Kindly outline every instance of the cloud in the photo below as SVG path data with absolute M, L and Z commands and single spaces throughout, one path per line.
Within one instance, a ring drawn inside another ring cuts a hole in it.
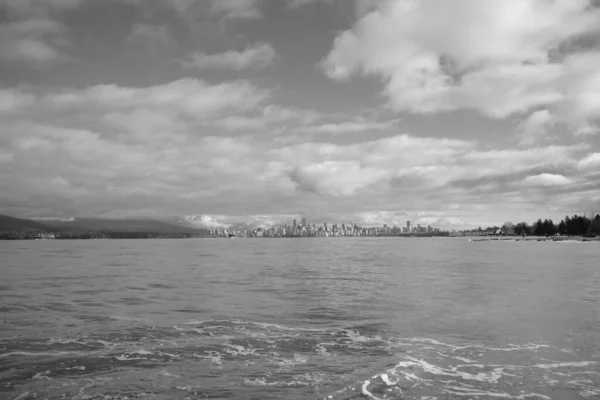
M 182 63 L 185 67 L 200 69 L 215 69 L 226 68 L 236 70 L 241 70 L 251 68 L 260 68 L 265 67 L 275 62 L 277 55 L 274 49 L 270 44 L 264 43 L 258 43 L 248 47 L 241 51 L 235 51 L 231 50 L 218 54 L 208 54 L 200 52 L 193 53 L 187 60 L 183 60 Z
M 2 112 L 9 113 L 26 107 L 32 105 L 35 101 L 35 97 L 30 94 L 26 93 L 16 90 L 4 89 L 0 89 L 0 113 Z
M 588 0 L 561 1 L 529 0 L 512 0 L 500 2 L 489 0 L 473 2 L 465 0 L 441 4 L 437 1 L 385 0 L 360 18 L 352 28 L 338 35 L 330 52 L 321 64 L 325 72 L 333 79 L 346 80 L 357 74 L 379 76 L 384 84 L 390 106 L 397 110 L 415 113 L 433 113 L 467 109 L 476 110 L 490 118 L 503 118 L 516 114 L 529 113 L 544 107 L 556 119 L 578 130 L 594 129 L 590 121 L 598 116 L 599 72 L 590 65 L 600 59 L 600 53 L 593 49 L 576 50 L 567 46 L 583 37 L 597 35 L 600 30 L 600 10 Z
M 376 221 L 399 224 L 404 218 L 434 224 L 467 222 L 489 211 L 491 220 L 506 218 L 494 209 L 511 207 L 524 213 L 538 213 L 541 203 L 562 210 L 600 195 L 593 185 L 597 157 L 587 145 L 492 149 L 475 141 L 416 136 L 408 133 L 388 132 L 386 137 L 359 136 L 351 144 L 338 135 L 304 136 L 304 140 L 291 143 L 274 139 L 298 134 L 297 125 L 318 127 L 321 120 L 331 120 L 333 116 L 274 103 L 276 97 L 271 91 L 243 80 L 215 83 L 188 78 L 147 87 L 96 85 L 81 88 L 47 89 L 37 87 L 0 89 L 0 111 L 4 125 L 0 133 L 0 192 L 11 194 L 0 199 L 0 212 L 16 215 L 78 216 L 83 215 L 133 215 L 137 214 L 207 216 L 194 219 L 196 223 L 229 224 L 253 220 L 261 224 L 283 220 L 294 214 L 309 210 L 313 221 L 346 219 L 367 222 L 360 214 L 383 212 Z M 338 120 L 368 123 L 373 121 L 337 115 Z M 233 128 L 232 117 L 245 122 Z M 432 211 L 418 215 L 423 209 Z
M 600 153 L 592 153 L 587 156 L 579 161 L 579 167 L 583 169 L 587 169 L 600 168 Z
M 520 135 L 520 145 L 529 146 L 537 142 L 546 135 L 548 127 L 552 125 L 553 121 L 553 117 L 548 110 L 544 109 L 543 110 L 539 110 L 532 113 L 524 120 L 518 126 L 517 130 Z
M 387 171 L 378 170 L 370 167 L 361 167 L 358 162 L 346 161 L 326 161 L 321 163 L 298 167 L 291 171 L 289 176 L 292 181 L 297 184 L 299 190 L 317 194 L 336 197 L 341 196 L 351 196 L 356 193 L 359 189 L 366 188 L 371 184 L 383 179 L 387 176 Z
M 262 17 L 262 13 L 260 7 L 260 0 L 212 0 L 211 7 L 212 14 L 218 15 L 226 19 L 257 19 Z
M 321 1 L 322 0 L 288 0 L 288 6 L 291 8 L 295 8 L 304 6 L 309 4 L 314 3 Z
M 23 66 L 30 67 L 42 67 L 54 65 L 67 59 L 67 57 L 63 50 L 69 43 L 65 36 L 66 28 L 59 23 L 51 20 L 38 18 L 20 21 L 16 21 L 0 24 L 0 59 Z
M 230 224 L 223 223 L 217 220 L 218 217 L 206 215 L 191 215 L 185 217 L 184 220 L 189 223 L 193 225 L 211 229 L 220 228 L 227 228 L 231 226 Z
M 185 78 L 163 84 L 147 87 L 127 87 L 110 84 L 92 86 L 81 90 L 67 90 L 52 93 L 38 97 L 38 104 L 46 108 L 52 108 L 78 110 L 93 109 L 127 111 L 133 111 L 139 109 L 152 109 L 159 112 L 168 111 L 183 113 L 195 118 L 199 118 L 216 113 L 225 109 L 250 110 L 267 99 L 270 94 L 267 90 L 261 89 L 244 80 L 233 81 L 212 85 L 202 80 Z
M 125 40 L 132 44 L 146 46 L 151 49 L 155 49 L 161 47 L 165 47 L 173 42 L 166 25 L 156 25 L 137 23 L 132 26 L 131 31 Z
M 214 122 L 215 124 L 222 128 L 232 131 L 238 131 L 243 130 L 247 131 L 264 129 L 270 126 L 286 127 L 310 124 L 320 119 L 321 115 L 315 111 L 290 107 L 285 107 L 269 104 L 251 114 L 241 115 L 228 115 Z
M 396 125 L 398 121 L 397 120 L 387 121 L 374 121 L 356 120 L 354 121 L 348 121 L 336 123 L 328 123 L 315 126 L 309 126 L 301 128 L 300 131 L 305 133 L 330 134 L 334 135 L 370 131 L 378 131 L 390 129 Z
M 572 182 L 571 180 L 560 174 L 555 174 L 544 173 L 532 176 L 528 176 L 523 182 L 528 185 L 541 186 L 547 186 L 566 185 Z
M 74 9 L 89 0 L 0 0 L 0 9 L 4 8 L 15 17 L 21 18 L 26 17 L 45 15 L 55 12 L 70 10 Z

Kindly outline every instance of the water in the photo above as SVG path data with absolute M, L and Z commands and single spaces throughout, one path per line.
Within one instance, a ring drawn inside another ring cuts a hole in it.
M 0 242 L 0 398 L 97 399 L 314 399 L 600 399 L 600 245 L 596 243 L 506 242 L 470 242 L 464 239 L 370 238 L 322 238 L 318 239 L 196 240 L 125 240 Z

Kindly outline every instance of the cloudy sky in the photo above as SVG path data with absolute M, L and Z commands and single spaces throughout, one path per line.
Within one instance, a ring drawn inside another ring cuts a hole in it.
M 406 220 L 461 227 L 551 217 L 557 219 L 569 214 L 600 210 L 600 2 L 592 0 L 212 0 L 0 0 L 0 213 L 24 217 L 131 216 L 188 216 L 195 221 L 281 221 L 302 213 L 315 221 L 404 224 Z

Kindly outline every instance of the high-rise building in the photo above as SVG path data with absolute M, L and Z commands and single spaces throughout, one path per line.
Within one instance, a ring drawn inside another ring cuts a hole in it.
M 297 220 L 295 219 L 293 219 L 293 227 L 296 228 L 297 226 Z
M 406 230 L 409 234 L 411 231 L 411 223 L 412 222 L 408 221 L 406 223 Z
M 303 226 L 307 226 L 307 221 L 306 217 L 302 217 L 301 221 L 301 225 Z

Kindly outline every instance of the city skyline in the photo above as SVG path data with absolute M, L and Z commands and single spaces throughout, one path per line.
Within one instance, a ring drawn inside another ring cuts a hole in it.
M 431 0 L 282 0 L 159 0 L 0 0 L 0 214 L 29 218 L 107 217 L 181 218 L 197 226 L 218 227 L 238 223 L 273 225 L 305 217 L 310 221 L 351 221 L 362 226 L 402 225 L 408 220 L 449 230 L 534 221 L 540 215 L 555 219 L 600 210 L 600 71 L 600 6 L 593 0 L 552 0 L 460 1 L 444 4 Z

